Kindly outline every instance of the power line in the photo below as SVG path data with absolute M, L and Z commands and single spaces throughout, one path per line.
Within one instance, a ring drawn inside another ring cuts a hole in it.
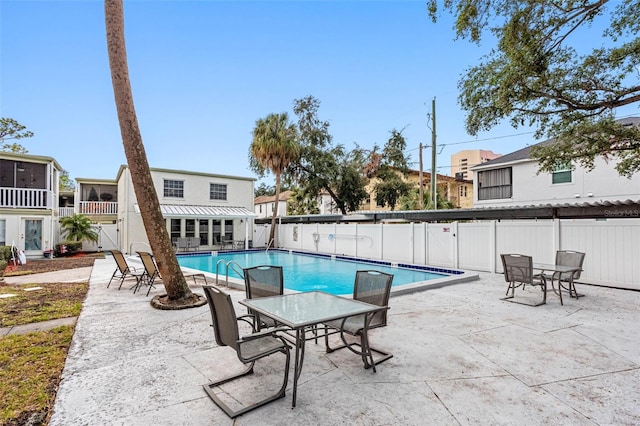
M 471 140 L 467 141 L 456 142 L 444 144 L 442 145 L 456 145 L 470 143 L 485 141 L 500 139 L 508 138 L 510 137 L 526 135 L 536 133 L 532 131 L 530 132 L 525 132 L 516 134 L 500 136 L 492 137 L 488 138 Z
M 530 132 L 526 132 L 514 134 L 498 136 L 480 139 L 476 139 L 472 140 L 455 142 L 439 144 L 442 147 L 446 146 L 455 145 L 465 144 L 479 142 L 494 140 L 508 138 L 518 136 L 526 135 L 536 133 L 532 131 Z M 406 152 L 415 151 L 421 149 L 418 147 L 416 148 L 406 150 Z M 431 145 L 422 145 L 423 148 L 431 147 Z

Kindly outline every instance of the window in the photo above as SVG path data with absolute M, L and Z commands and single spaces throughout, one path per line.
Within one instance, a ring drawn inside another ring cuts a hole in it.
M 221 240 L 221 221 L 219 220 L 212 220 L 213 240 L 213 244 L 220 244 Z
M 171 241 L 175 243 L 180 236 L 181 238 L 181 219 L 170 219 L 170 231 Z
M 185 237 L 194 237 L 195 235 L 195 219 L 185 219 Z
M 227 200 L 227 185 L 225 184 L 217 184 L 211 183 L 210 186 L 210 199 L 213 200 Z
M 199 222 L 199 227 L 200 245 L 207 246 L 209 245 L 208 231 L 209 229 L 209 220 L 207 219 L 200 219 Z
M 31 220 L 24 220 L 25 251 L 31 251 L 42 250 L 42 225 L 43 221 L 38 219 Z
M 570 162 L 564 162 L 556 164 L 552 173 L 552 184 L 568 183 L 572 183 L 572 167 Z
M 225 240 L 229 241 L 234 239 L 233 232 L 233 221 L 226 221 L 224 222 L 225 236 Z
M 0 246 L 5 246 L 6 244 L 6 220 L 2 219 L 1 221 L 0 219 Z
M 184 182 L 176 180 L 170 180 L 164 179 L 164 197 L 168 197 L 183 198 L 184 196 Z
M 370 196 L 368 196 L 361 202 L 360 207 L 363 209 L 368 209 L 370 208 L 371 200 Z
M 512 197 L 512 167 L 483 171 L 478 172 L 478 200 L 504 199 Z
M 459 190 L 459 196 L 460 198 L 467 197 L 467 186 L 465 185 L 460 185 Z
M 8 160 L 0 160 L 0 187 L 28 188 L 39 189 L 47 189 L 47 164 L 42 164 Z

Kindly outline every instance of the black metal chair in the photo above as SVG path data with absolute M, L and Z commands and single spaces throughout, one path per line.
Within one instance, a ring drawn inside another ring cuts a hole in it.
M 532 257 L 519 254 L 501 254 L 501 258 L 503 266 L 505 281 L 509 283 L 506 294 L 507 297 L 501 299 L 512 302 L 532 306 L 538 306 L 546 303 L 546 299 L 547 289 L 545 277 L 541 274 L 533 275 L 533 264 Z M 519 300 L 514 300 L 515 296 L 515 289 L 522 286 L 523 290 L 527 284 L 534 286 L 540 286 L 542 290 L 543 296 L 542 302 L 533 304 L 524 302 Z M 512 294 L 509 296 L 509 291 Z
M 239 336 L 238 321 L 244 321 L 253 327 L 253 321 L 248 319 L 249 315 L 237 317 L 230 296 L 213 286 L 203 286 L 210 308 L 216 343 L 220 346 L 228 346 L 235 350 L 240 361 L 249 366 L 238 374 L 204 385 L 205 390 L 209 396 L 230 418 L 234 418 L 245 413 L 268 403 L 284 397 L 287 384 L 290 361 L 290 347 L 283 338 L 275 334 L 280 329 L 272 329 L 243 336 Z M 217 386 L 253 373 L 255 361 L 277 353 L 284 353 L 286 358 L 283 383 L 279 390 L 273 395 L 235 411 L 222 401 L 214 391 Z
M 386 308 L 369 315 L 358 315 L 339 320 L 330 321 L 325 323 L 325 345 L 327 354 L 339 349 L 346 348 L 361 356 L 366 368 L 372 368 L 376 371 L 375 365 L 390 359 L 393 355 L 385 351 L 370 347 L 368 340 L 368 330 L 375 328 L 386 326 L 388 303 L 394 275 L 372 270 L 356 271 L 353 299 Z M 343 344 L 334 348 L 330 347 L 328 337 L 330 328 L 339 331 Z M 359 338 L 359 342 L 348 342 L 345 337 L 345 333 Z M 374 361 L 373 352 L 382 355 Z M 354 348 L 359 346 L 359 350 Z
M 112 276 L 107 286 L 108 289 L 111 283 L 114 278 L 118 278 L 120 282 L 118 289 L 119 291 L 124 281 L 127 277 L 131 277 L 136 279 L 136 285 L 137 285 L 143 273 L 138 273 L 135 268 L 136 267 L 129 266 L 126 260 L 121 252 L 117 250 L 110 250 L 111 253 L 115 261 L 116 261 L 117 267 Z
M 282 266 L 262 265 L 243 269 L 245 282 L 245 287 L 246 297 L 250 299 L 280 295 L 282 295 L 284 290 L 283 279 L 283 270 Z M 275 321 L 272 319 L 258 314 L 249 309 L 248 313 L 254 316 L 256 322 L 255 329 L 259 331 L 262 327 L 272 327 L 276 326 Z

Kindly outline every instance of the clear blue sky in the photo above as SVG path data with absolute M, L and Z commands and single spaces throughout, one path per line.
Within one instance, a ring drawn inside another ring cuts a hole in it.
M 273 112 L 288 112 L 294 122 L 293 101 L 311 94 L 320 101 L 319 118 L 329 121 L 334 141 L 352 149 L 356 143 L 363 147 L 383 146 L 393 128 L 402 129 L 413 161 L 418 161 L 418 144 L 431 144 L 431 129 L 427 127 L 432 98 L 436 98 L 437 137 L 439 173 L 449 174 L 450 155 L 463 149 L 488 149 L 503 155 L 535 142 L 531 134 L 503 138 L 530 130 L 512 128 L 506 123 L 475 139 L 464 132 L 464 113 L 457 104 L 459 76 L 491 47 L 455 40 L 449 16 L 434 24 L 427 17 L 424 1 L 201 1 L 125 0 L 125 31 L 134 99 L 150 166 L 254 177 L 248 166 L 248 150 L 255 121 Z M 0 116 L 14 118 L 35 133 L 35 137 L 21 141 L 30 154 L 52 156 L 74 177 L 114 179 L 119 165 L 126 163 L 117 121 L 107 57 L 102 0 L 55 1 L 0 0 Z M 425 170 L 430 170 L 431 150 L 424 150 Z M 601 33 L 589 31 L 598 40 Z M 263 181 L 273 185 L 271 176 Z

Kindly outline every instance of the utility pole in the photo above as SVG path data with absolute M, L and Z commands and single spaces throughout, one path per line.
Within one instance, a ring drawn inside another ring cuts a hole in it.
M 419 146 L 419 202 L 418 207 L 419 205 L 419 210 L 423 210 L 424 209 L 423 200 L 423 161 L 422 151 L 423 147 L 422 143 L 420 143 Z
M 432 112 L 431 116 L 432 120 L 432 157 L 431 180 L 431 189 L 434 208 L 437 211 L 437 188 L 436 157 L 437 153 L 436 148 L 436 101 L 435 96 L 432 101 Z

